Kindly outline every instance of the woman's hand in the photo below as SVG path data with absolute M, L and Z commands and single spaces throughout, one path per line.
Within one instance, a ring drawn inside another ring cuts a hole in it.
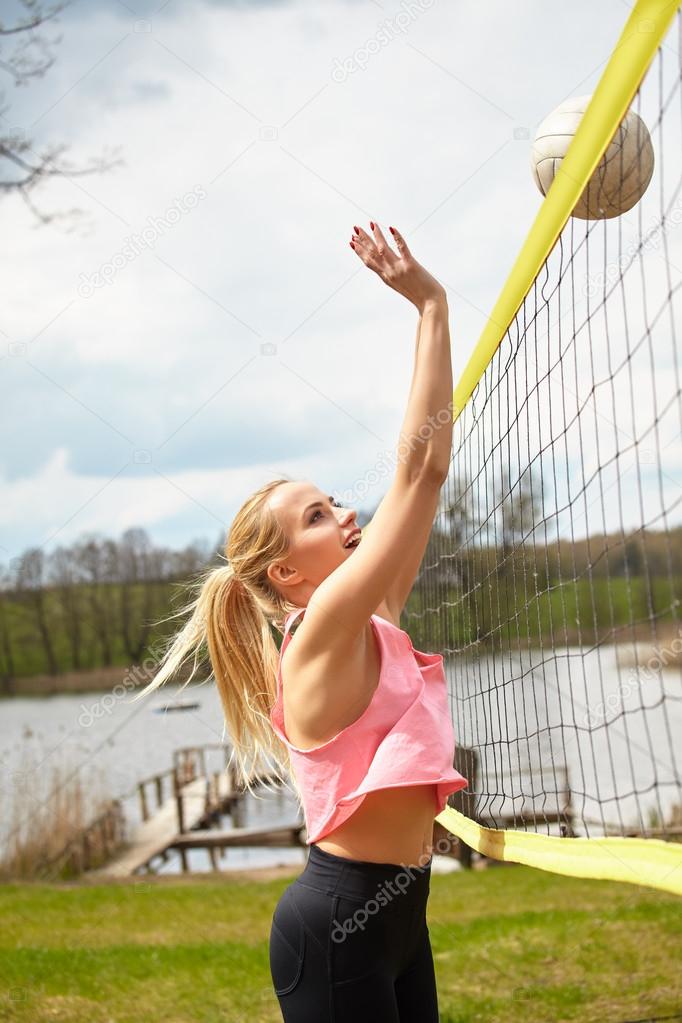
M 356 226 L 351 245 L 365 264 L 379 275 L 386 284 L 405 297 L 416 306 L 421 314 L 428 301 L 447 301 L 445 289 L 425 268 L 415 260 L 401 234 L 396 230 L 391 228 L 398 250 L 398 255 L 393 251 L 376 223 L 370 223 L 372 236 Z

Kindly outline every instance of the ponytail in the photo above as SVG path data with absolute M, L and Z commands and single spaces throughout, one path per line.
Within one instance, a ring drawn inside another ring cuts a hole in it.
M 301 808 L 302 796 L 294 778 L 288 748 L 273 730 L 269 715 L 276 698 L 279 649 L 274 639 L 271 622 L 283 633 L 286 614 L 293 609 L 270 585 L 266 575 L 253 570 L 254 582 L 244 582 L 241 567 L 237 575 L 230 562 L 202 573 L 189 585 L 194 595 L 180 610 L 160 621 L 186 617 L 185 624 L 162 645 L 159 665 L 151 681 L 133 697 L 134 701 L 157 689 L 177 674 L 191 656 L 193 660 L 192 670 L 182 689 L 192 681 L 198 669 L 200 655 L 208 655 L 223 709 L 224 723 L 232 749 L 228 763 L 236 763 L 236 782 L 255 795 L 251 783 L 264 773 L 291 789 Z M 265 511 L 261 515 L 275 532 L 275 557 L 285 553 L 287 542 L 279 526 Z M 270 542 L 270 558 L 274 546 Z M 244 554 L 236 560 L 244 562 Z

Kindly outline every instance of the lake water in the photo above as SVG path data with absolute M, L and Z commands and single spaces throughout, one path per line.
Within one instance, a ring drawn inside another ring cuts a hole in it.
M 591 837 L 604 834 L 607 828 L 650 826 L 650 813 L 668 822 L 675 804 L 682 806 L 682 670 L 674 665 L 674 654 L 657 659 L 650 656 L 637 667 L 627 663 L 633 647 L 612 645 L 583 651 L 576 647 L 553 651 L 550 647 L 483 657 L 473 663 L 460 658 L 449 661 L 448 672 L 457 741 L 479 751 L 478 812 L 491 818 L 522 813 L 532 830 L 534 809 L 536 824 L 540 830 L 543 811 L 556 811 L 568 776 L 576 832 Z
M 168 684 L 145 699 L 132 704 L 128 693 L 118 700 L 103 692 L 0 700 L 0 761 L 3 783 L 0 824 L 0 842 L 5 840 L 9 824 L 8 797 L 17 781 L 17 774 L 30 765 L 29 785 L 36 806 L 47 799 L 55 784 L 53 769 L 81 771 L 82 780 L 101 784 L 103 791 L 116 798 L 133 792 L 138 781 L 171 767 L 175 749 L 222 742 L 222 709 L 214 684 L 191 685 L 180 692 L 181 687 Z M 258 797 L 245 796 L 243 826 L 273 826 L 297 823 L 297 803 L 285 789 L 273 793 L 260 788 Z M 221 870 L 240 869 L 287 864 L 305 865 L 306 851 L 293 848 L 228 849 L 218 863 Z M 201 703 L 199 709 L 161 713 L 153 711 L 177 698 L 189 697 Z M 131 834 L 141 818 L 137 794 L 124 798 L 124 807 Z M 187 854 L 192 871 L 212 870 L 208 854 L 203 850 L 189 850 Z M 165 863 L 158 859 L 154 863 L 159 873 L 175 873 L 181 870 L 179 855 L 172 850 Z M 207 764 L 209 772 L 224 767 L 224 753 L 210 750 Z M 155 806 L 154 786 L 146 786 L 150 810 Z M 220 828 L 228 829 L 233 825 L 229 814 L 220 820 Z M 164 787 L 164 799 L 170 794 L 170 787 Z
M 584 653 L 571 649 L 544 658 L 541 650 L 469 662 L 451 657 L 446 663 L 457 743 L 479 748 L 479 812 L 491 817 L 535 806 L 536 813 L 557 808 L 557 792 L 563 788 L 562 766 L 567 768 L 578 834 L 587 833 L 580 816 L 596 823 L 588 825 L 590 836 L 604 833 L 599 822 L 635 824 L 652 809 L 667 818 L 675 803 L 681 803 L 682 715 L 680 668 L 664 667 L 656 671 L 620 667 L 615 646 Z M 130 830 L 141 820 L 137 796 L 128 796 L 139 780 L 171 767 L 173 751 L 182 747 L 224 742 L 222 708 L 214 683 L 186 687 L 169 685 L 133 704 L 128 693 L 119 699 L 100 693 L 0 700 L 0 763 L 3 779 L 0 806 L 0 842 L 6 837 L 10 819 L 8 801 L 22 771 L 36 805 L 46 800 L 54 785 L 53 769 L 79 771 L 84 780 L 100 782 L 108 796 L 122 797 Z M 260 790 L 259 797 L 245 797 L 243 826 L 272 826 L 297 823 L 297 806 L 289 792 Z M 306 863 L 305 849 L 228 849 L 218 863 L 221 870 Z M 154 710 L 178 697 L 199 700 L 199 709 L 157 714 Z M 190 870 L 211 870 L 209 855 L 202 850 L 189 850 Z M 156 862 L 159 873 L 177 873 L 181 868 L 178 854 L 171 852 L 166 863 Z M 209 771 L 223 767 L 222 753 L 215 751 L 209 759 Z M 232 827 L 230 816 L 221 819 L 220 828 Z

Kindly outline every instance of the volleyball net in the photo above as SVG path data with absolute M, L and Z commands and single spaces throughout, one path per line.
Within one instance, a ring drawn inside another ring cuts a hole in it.
M 403 616 L 415 646 L 445 654 L 459 769 L 471 782 L 437 818 L 451 832 L 483 854 L 568 874 L 628 881 L 682 893 L 682 611 L 682 402 L 680 388 L 680 290 L 682 279 L 682 20 L 678 3 L 637 2 L 454 395 L 455 417 L 452 463 L 421 569 Z M 654 175 L 645 194 L 630 211 L 609 220 L 578 220 L 570 214 L 629 108 L 648 126 L 655 153 Z

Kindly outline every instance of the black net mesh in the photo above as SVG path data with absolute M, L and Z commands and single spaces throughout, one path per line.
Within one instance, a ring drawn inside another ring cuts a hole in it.
M 682 591 L 682 410 L 678 338 L 682 275 L 682 20 L 678 14 L 630 107 L 648 127 L 655 154 L 654 176 L 643 198 L 628 212 L 609 220 L 569 220 L 455 426 L 452 465 L 426 553 L 402 621 L 418 647 L 445 654 L 460 768 L 470 780 L 469 815 L 489 826 L 574 835 L 637 834 L 673 839 L 682 833 L 681 761 L 682 645 L 679 596 Z

